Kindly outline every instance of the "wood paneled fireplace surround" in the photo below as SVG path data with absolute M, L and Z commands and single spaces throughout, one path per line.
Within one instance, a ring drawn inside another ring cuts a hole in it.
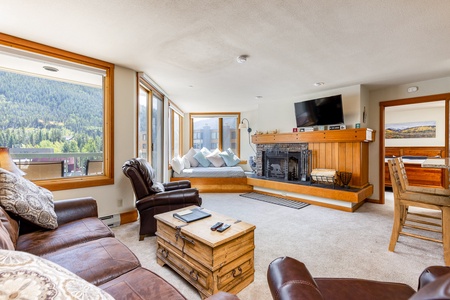
M 371 129 L 361 128 L 359 129 L 333 130 L 306 132 L 271 134 L 252 135 L 252 141 L 257 147 L 256 162 L 257 166 L 255 175 L 248 177 L 247 183 L 257 190 L 270 194 L 281 195 L 288 198 L 313 204 L 352 212 L 362 205 L 367 198 L 373 193 L 373 186 L 368 181 L 368 144 L 374 140 L 375 133 Z M 305 178 L 305 167 L 310 169 L 332 169 L 342 172 L 352 172 L 352 177 L 348 189 L 337 187 L 312 184 Z M 283 162 L 283 156 L 287 160 L 283 163 L 289 163 L 286 174 L 279 170 L 269 176 L 263 165 L 263 160 L 269 154 L 272 163 L 279 159 Z

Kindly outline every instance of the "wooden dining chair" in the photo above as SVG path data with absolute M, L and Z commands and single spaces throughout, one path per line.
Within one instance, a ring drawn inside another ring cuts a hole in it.
M 388 165 L 392 184 L 394 199 L 394 219 L 391 237 L 388 250 L 393 252 L 400 235 L 411 237 L 443 244 L 445 265 L 450 265 L 450 197 L 433 194 L 407 191 L 402 188 L 400 178 L 401 176 L 396 165 L 399 161 L 396 159 L 390 159 Z M 429 209 L 440 212 L 440 214 L 423 212 L 410 212 L 409 207 L 415 207 Z M 430 234 L 426 236 L 426 232 L 438 233 L 440 238 L 434 237 Z
M 450 189 L 446 188 L 438 188 L 419 186 L 413 186 L 409 185 L 408 177 L 407 174 L 405 166 L 402 158 L 401 157 L 397 157 L 395 158 L 394 158 L 396 163 L 396 167 L 400 176 L 400 182 L 403 190 L 413 192 L 426 193 L 439 195 L 446 196 L 450 196 Z

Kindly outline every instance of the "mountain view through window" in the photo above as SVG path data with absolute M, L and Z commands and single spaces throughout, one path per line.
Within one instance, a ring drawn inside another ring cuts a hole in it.
M 62 162 L 61 177 L 86 175 L 86 167 L 88 160 L 101 161 L 103 157 L 103 87 L 27 75 L 0 70 L 0 146 L 10 147 L 10 152 L 16 163 L 20 165 L 25 165 L 31 162 Z

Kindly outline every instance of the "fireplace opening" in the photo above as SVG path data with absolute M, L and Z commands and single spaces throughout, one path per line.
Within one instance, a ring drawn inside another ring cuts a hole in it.
M 263 151 L 262 156 L 262 172 L 263 176 L 269 179 L 274 179 L 286 181 L 310 181 L 311 165 L 311 158 L 312 160 L 311 150 L 289 151 L 280 151 L 276 149 Z

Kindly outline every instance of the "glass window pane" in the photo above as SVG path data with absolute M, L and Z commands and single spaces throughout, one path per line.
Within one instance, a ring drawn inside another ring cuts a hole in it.
M 152 158 L 151 163 L 153 167 L 156 172 L 156 177 L 158 181 L 162 181 L 163 171 L 163 101 L 154 95 L 152 99 L 152 142 Z
M 79 70 L 74 71 L 67 66 L 53 69 L 53 74 L 45 76 L 37 73 L 27 72 L 27 59 L 22 59 L 21 70 L 0 71 L 0 124 L 3 129 L 0 135 L 0 145 L 9 147 L 12 156 L 21 169 L 27 173 L 24 177 L 31 180 L 42 180 L 56 178 L 89 175 L 86 171 L 88 161 L 103 161 L 104 137 L 104 100 L 103 75 L 93 74 Z M 103 174 L 103 164 L 100 164 L 100 171 L 97 167 L 96 175 Z M 73 71 L 72 81 L 67 75 L 68 71 Z M 61 71 L 64 77 L 58 76 Z
M 173 116 L 173 157 L 180 156 L 182 156 L 180 152 L 181 151 L 180 147 L 181 149 L 180 137 L 181 139 L 180 132 L 180 116 L 176 113 L 172 112 Z
M 218 143 L 218 139 L 217 134 L 219 126 L 219 119 L 212 117 L 193 117 L 193 138 L 194 136 L 193 145 L 194 149 L 200 149 L 204 147 L 209 149 L 213 149 L 217 148 Z
M 238 117 L 235 116 L 231 117 L 224 117 L 223 119 L 222 134 L 222 147 L 224 150 L 230 148 L 231 148 L 233 152 L 237 153 L 236 145 L 237 129 L 237 118 Z
M 144 88 L 140 87 L 139 92 L 138 123 L 138 157 L 141 158 L 148 159 L 147 131 L 148 123 L 148 109 L 147 111 L 148 105 L 149 93 Z

